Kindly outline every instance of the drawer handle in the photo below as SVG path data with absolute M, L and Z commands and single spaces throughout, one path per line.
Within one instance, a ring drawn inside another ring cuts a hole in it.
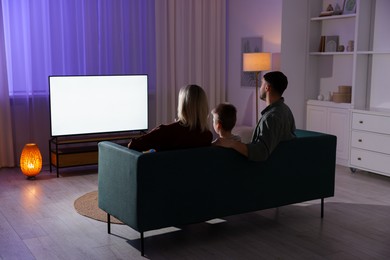
M 362 142 L 362 139 L 358 139 L 358 142 Z
M 358 156 L 357 160 L 361 161 L 361 158 L 359 157 Z
M 361 124 L 363 124 L 363 121 L 361 120 L 358 122 Z

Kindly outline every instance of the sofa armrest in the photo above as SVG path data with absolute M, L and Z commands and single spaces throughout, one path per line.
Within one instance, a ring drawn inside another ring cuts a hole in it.
M 137 183 L 137 162 L 139 157 L 142 153 L 128 148 L 112 142 L 105 141 L 98 144 L 99 151 L 98 174 L 98 204 L 101 209 L 107 212 L 133 227 L 136 228 L 137 222 Z

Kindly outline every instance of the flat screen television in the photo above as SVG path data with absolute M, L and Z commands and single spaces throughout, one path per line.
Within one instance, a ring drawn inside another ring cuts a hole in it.
M 73 135 L 109 133 L 131 131 L 140 131 L 148 129 L 148 80 L 147 75 L 107 75 L 91 76 L 49 76 L 50 109 L 51 127 L 51 134 L 53 137 Z

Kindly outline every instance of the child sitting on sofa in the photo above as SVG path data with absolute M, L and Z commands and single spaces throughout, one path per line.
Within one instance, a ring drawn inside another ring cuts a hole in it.
M 237 111 L 235 107 L 231 104 L 226 103 L 222 103 L 212 110 L 213 120 L 213 126 L 215 131 L 219 136 L 221 138 L 231 139 L 237 141 L 241 141 L 241 140 L 240 136 L 232 134 L 232 130 L 234 127 L 236 123 L 236 115 Z

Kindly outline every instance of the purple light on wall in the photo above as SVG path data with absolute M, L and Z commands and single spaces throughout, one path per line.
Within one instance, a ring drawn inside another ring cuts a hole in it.
M 11 1 L 2 1 L 4 24 L 4 31 L 7 59 L 7 66 L 10 94 L 48 94 L 47 77 L 51 75 L 72 75 L 127 74 L 143 73 L 149 75 L 151 86 L 154 86 L 155 76 L 155 39 L 154 16 L 154 0 L 122 1 L 90 1 L 70 0 L 54 1 L 44 0 L 30 1 L 15 0 Z

